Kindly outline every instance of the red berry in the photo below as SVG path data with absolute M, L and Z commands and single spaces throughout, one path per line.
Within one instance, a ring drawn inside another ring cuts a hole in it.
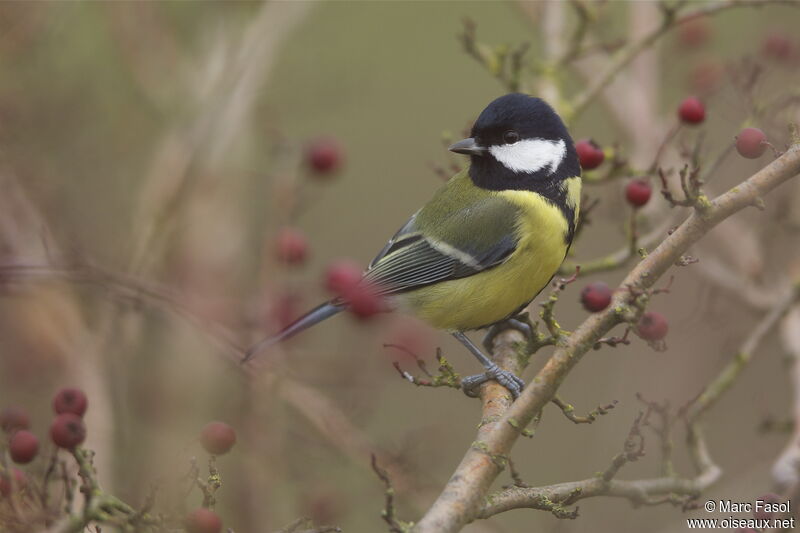
M 333 173 L 340 168 L 343 158 L 343 152 L 339 143 L 333 139 L 329 138 L 321 138 L 311 142 L 308 146 L 306 156 L 308 165 L 318 175 L 324 175 Z
M 765 151 L 767 147 L 766 136 L 761 129 L 754 128 L 744 128 L 736 138 L 736 148 L 739 154 L 746 158 L 754 159 L 760 157 Z
M 39 440 L 34 434 L 26 430 L 19 430 L 12 435 L 9 442 L 9 454 L 14 462 L 20 464 L 24 464 L 28 463 L 34 459 L 38 452 L 39 446 Z
M 707 43 L 711 36 L 711 28 L 706 17 L 699 16 L 690 19 L 681 24 L 678 29 L 679 30 L 678 37 L 680 41 L 684 46 L 691 47 L 698 47 Z
M 387 310 L 385 299 L 373 285 L 366 283 L 360 283 L 344 293 L 342 297 L 348 305 L 348 310 L 355 316 L 360 319 L 365 320 L 369 319 L 381 312 Z
M 308 244 L 305 235 L 299 230 L 292 228 L 283 228 L 278 233 L 276 245 L 276 254 L 279 260 L 292 265 L 298 265 L 304 263 L 308 255 Z
M 25 489 L 28 483 L 27 475 L 21 470 L 16 468 L 11 469 L 14 480 L 15 489 L 19 491 Z M 0 496 L 8 497 L 12 490 L 11 481 L 7 473 L 7 472 L 0 475 Z
M 604 161 L 604 153 L 594 141 L 589 139 L 579 140 L 575 145 L 575 148 L 579 158 L 581 167 L 586 170 L 590 170 L 599 166 Z
M 218 515 L 214 512 L 204 508 L 198 508 L 187 515 L 185 523 L 186 527 L 188 533 L 219 533 L 222 528 L 222 522 Z
M 331 264 L 327 269 L 325 276 L 325 283 L 326 289 L 337 296 L 341 296 L 359 283 L 362 277 L 362 270 L 359 265 L 348 260 L 341 260 Z
M 683 100 L 678 109 L 679 118 L 684 122 L 690 124 L 698 124 L 704 121 L 705 117 L 705 110 L 704 106 L 700 100 L 694 97 L 688 97 Z
M 753 518 L 761 520 L 768 520 L 772 518 L 775 513 L 774 512 L 778 506 L 774 504 L 778 504 L 781 502 L 781 498 L 778 494 L 772 493 L 767 493 L 757 498 L 753 506 Z
M 625 190 L 626 198 L 629 203 L 635 207 L 640 207 L 646 205 L 650 198 L 652 193 L 652 188 L 649 182 L 643 179 L 634 179 L 627 184 Z
M 82 419 L 77 415 L 73 413 L 64 413 L 56 416 L 51 425 L 50 431 L 51 439 L 57 446 L 67 449 L 73 449 L 84 441 L 86 436 L 86 428 Z
M 777 60 L 785 60 L 790 58 L 793 52 L 793 43 L 787 36 L 781 33 L 774 33 L 767 36 L 764 40 L 762 46 L 762 51 L 763 55 Z
M 12 432 L 19 429 L 28 429 L 30 426 L 30 418 L 26 409 L 19 406 L 9 406 L 0 411 L 0 427 L 6 432 Z
M 233 428 L 227 424 L 219 421 L 215 421 L 207 424 L 201 431 L 200 440 L 203 447 L 207 452 L 213 455 L 221 455 L 227 453 L 233 447 L 236 442 L 236 434 Z
M 70 413 L 82 417 L 86 411 L 88 405 L 88 401 L 86 395 L 82 390 L 75 388 L 65 388 L 58 391 L 53 400 L 53 408 L 57 414 Z
M 613 292 L 605 282 L 599 281 L 588 284 L 581 292 L 581 302 L 586 310 L 592 312 L 598 312 L 607 308 L 611 301 Z
M 661 340 L 667 335 L 668 329 L 668 323 L 666 318 L 660 313 L 653 311 L 649 311 L 644 313 L 637 325 L 637 332 L 639 336 L 648 341 L 656 341 Z

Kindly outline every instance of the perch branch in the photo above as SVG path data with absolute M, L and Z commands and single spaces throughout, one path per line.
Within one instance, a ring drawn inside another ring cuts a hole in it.
M 520 434 L 520 429 L 528 425 L 554 397 L 560 385 L 586 352 L 614 326 L 625 320 L 630 298 L 629 291 L 616 291 L 610 307 L 587 318 L 562 345 L 557 346 L 552 356 L 514 403 L 506 409 L 492 404 L 483 396 L 484 420 L 488 411 L 499 421 L 481 425 L 477 438 L 464 457 L 438 498 L 416 526 L 415 533 L 454 532 L 479 516 L 490 487 L 504 466 L 502 461 L 496 459 L 506 457 Z M 622 287 L 636 287 L 643 290 L 650 288 L 689 248 L 719 223 L 748 206 L 754 205 L 767 193 L 800 172 L 800 144 L 794 144 L 787 152 L 737 186 L 709 202 L 708 209 L 696 211 L 656 248 L 634 267 L 621 284 Z

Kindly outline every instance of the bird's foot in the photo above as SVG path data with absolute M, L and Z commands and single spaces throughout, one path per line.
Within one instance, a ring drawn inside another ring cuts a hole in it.
M 533 340 L 533 328 L 531 324 L 527 312 L 497 323 L 490 326 L 482 342 L 485 349 L 492 352 L 495 338 L 502 332 L 509 329 L 514 329 L 523 334 L 528 341 Z
M 525 385 L 523 381 L 511 372 L 499 368 L 496 364 L 492 364 L 483 374 L 479 374 L 462 378 L 461 383 L 462 389 L 467 396 L 476 397 L 479 395 L 479 389 L 482 384 L 490 380 L 495 380 L 509 391 L 514 399 L 518 398 Z

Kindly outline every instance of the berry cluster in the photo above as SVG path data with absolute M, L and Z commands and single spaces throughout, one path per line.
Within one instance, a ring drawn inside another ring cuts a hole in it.
M 149 525 L 164 527 L 171 532 L 181 519 L 170 515 L 152 515 L 136 512 L 129 506 L 102 491 L 96 481 L 87 480 L 87 476 L 93 478 L 95 474 L 91 465 L 91 452 L 80 447 L 86 437 L 86 427 L 83 419 L 89 404 L 87 396 L 80 388 L 63 388 L 54 395 L 52 405 L 55 415 L 50 426 L 50 440 L 56 451 L 65 449 L 81 466 L 82 491 L 90 484 L 93 488 L 92 498 L 106 498 L 111 506 L 133 520 L 145 519 Z M 39 438 L 31 431 L 31 417 L 26 408 L 19 406 L 8 406 L 0 410 L 0 426 L 6 437 L 8 455 L 17 465 L 27 465 L 41 455 Z M 36 491 L 47 491 L 49 484 L 58 481 L 51 473 L 54 469 L 50 467 L 41 479 L 37 479 L 32 483 L 30 476 L 41 476 L 45 469 L 33 469 L 27 472 L 19 468 L 10 468 L 4 471 L 0 465 L 0 506 L 4 505 L 4 499 L 12 497 L 34 507 L 38 504 L 31 487 L 36 487 Z M 214 421 L 207 424 L 201 431 L 199 437 L 200 444 L 210 455 L 210 479 L 219 480 L 219 474 L 213 466 L 217 456 L 228 453 L 236 443 L 236 433 L 231 426 L 223 422 Z M 185 515 L 181 523 L 188 533 L 221 533 L 223 520 L 207 504 L 207 500 L 204 496 L 204 507 L 196 509 Z M 104 515 L 94 515 L 84 510 L 69 519 L 87 525 L 91 523 L 102 524 Z M 53 509 L 43 509 L 41 516 L 51 521 L 57 512 L 71 512 L 55 501 Z M 195 481 L 203 491 L 204 495 L 211 494 L 221 485 L 210 482 L 205 483 L 198 476 Z M 63 482 L 71 487 L 76 481 L 68 478 L 66 465 L 63 469 Z M 2 515 L 0 513 L 0 530 L 4 530 Z M 25 525 L 32 527 L 37 519 L 31 518 L 34 522 Z M 55 462 L 57 455 L 52 455 Z
M 84 441 L 86 434 L 86 429 L 82 418 L 88 406 L 87 396 L 80 389 L 66 388 L 58 391 L 53 400 L 53 408 L 56 414 L 50 426 L 50 438 L 56 446 L 66 449 L 73 449 Z M 30 417 L 26 409 L 19 406 L 11 406 L 3 409 L 0 413 L 0 426 L 8 436 L 8 449 L 11 459 L 18 464 L 28 464 L 37 456 L 40 446 L 39 440 L 34 433 L 30 431 Z
M 56 414 L 50 425 L 50 439 L 56 447 L 70 450 L 82 443 L 86 435 L 86 430 L 82 417 L 88 406 L 87 398 L 83 391 L 73 388 L 65 388 L 57 392 L 53 399 L 53 408 Z M 30 464 L 40 453 L 40 440 L 31 429 L 31 418 L 27 410 L 20 406 L 8 406 L 0 410 L 0 427 L 6 436 L 8 455 L 15 464 L 22 465 Z M 28 474 L 21 469 L 12 468 L 8 471 L 0 472 L 0 497 L 8 497 L 14 492 L 25 495 L 28 487 Z

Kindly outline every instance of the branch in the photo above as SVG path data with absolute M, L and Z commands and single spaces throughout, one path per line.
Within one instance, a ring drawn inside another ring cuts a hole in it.
M 511 510 L 523 508 L 545 510 L 553 512 L 569 513 L 565 507 L 583 499 L 600 496 L 623 498 L 630 500 L 634 505 L 654 505 L 666 503 L 685 505 L 717 480 L 722 472 L 708 458 L 704 442 L 698 432 L 690 431 L 688 437 L 692 457 L 699 457 L 701 467 L 694 478 L 682 478 L 670 476 L 632 481 L 615 480 L 615 476 L 621 467 L 628 462 L 637 460 L 643 454 L 643 442 L 639 426 L 643 421 L 641 412 L 635 421 L 625 442 L 623 452 L 614 457 L 611 466 L 602 473 L 588 479 L 539 487 L 512 487 L 492 495 L 475 517 L 483 519 Z M 568 517 L 577 517 L 577 507 Z
M 774 462 L 772 469 L 772 477 L 775 487 L 782 493 L 795 498 L 800 487 L 800 306 L 795 306 L 786 317 L 781 328 L 781 334 L 782 344 L 792 359 L 791 377 L 794 397 L 792 407 L 794 421 L 792 434 L 785 448 Z
M 587 351 L 614 326 L 625 320 L 629 307 L 630 291 L 617 291 L 609 308 L 587 318 L 562 345 L 557 346 L 552 356 L 509 409 L 502 409 L 483 398 L 484 420 L 488 411 L 500 416 L 498 421 L 480 426 L 476 441 L 469 449 L 441 494 L 414 529 L 418 533 L 459 531 L 466 523 L 478 517 L 488 490 L 502 468 L 502 462 L 494 459 L 507 456 L 520 434 L 520 429 L 530 423 L 553 398 L 562 382 Z M 795 144 L 783 155 L 736 187 L 709 202 L 709 207 L 701 212 L 696 211 L 628 274 L 621 286 L 648 289 L 694 244 L 720 222 L 748 206 L 753 205 L 767 193 L 800 172 L 800 145 Z
M 566 418 L 576 424 L 593 423 L 598 417 L 606 414 L 615 407 L 618 402 L 617 399 L 606 405 L 599 406 L 585 416 L 576 415 L 574 412 L 574 407 L 570 404 L 563 401 L 556 395 L 551 402 L 561 409 Z
M 626 244 L 619 249 L 602 257 L 584 261 L 566 260 L 559 269 L 559 274 L 563 274 L 574 272 L 576 267 L 580 266 L 580 276 L 586 276 L 594 273 L 610 271 L 624 266 L 635 257 L 639 256 L 632 251 L 630 240 Z M 674 225 L 671 218 L 666 217 L 664 221 L 645 235 L 637 239 L 637 244 L 639 247 L 648 248 L 658 243 L 669 230 Z
M 789 311 L 794 304 L 800 299 L 800 284 L 785 293 L 782 298 L 764 317 L 751 332 L 733 358 L 722 370 L 716 378 L 705 387 L 703 391 L 689 407 L 688 418 L 691 421 L 695 420 L 716 403 L 720 396 L 732 386 L 738 376 L 748 364 L 754 355 L 755 350 L 765 337 L 781 320 Z
M 743 274 L 732 269 L 729 263 L 710 255 L 706 254 L 698 265 L 698 271 L 710 281 L 727 291 L 749 307 L 758 311 L 769 310 L 779 295 L 779 289 L 775 287 L 766 287 L 753 281 Z
M 687 479 L 668 477 L 637 480 L 636 481 L 614 480 L 605 481 L 600 476 L 577 481 L 532 488 L 510 488 L 492 496 L 490 503 L 481 509 L 476 517 L 483 519 L 514 509 L 523 508 L 549 510 L 545 502 L 552 504 L 565 502 L 572 503 L 591 497 L 602 496 L 625 498 L 638 505 L 651 505 L 669 502 L 672 495 L 681 495 L 695 498 L 710 484 L 699 476 L 697 478 Z M 660 495 L 668 498 L 658 499 Z
M 663 16 L 660 24 L 637 40 L 626 45 L 618 51 L 602 72 L 593 77 L 594 81 L 581 93 L 574 98 L 571 108 L 566 110 L 566 116 L 567 122 L 573 122 L 586 108 L 614 79 L 625 68 L 642 52 L 651 46 L 663 35 L 672 28 L 691 19 L 702 16 L 715 14 L 724 10 L 736 7 L 757 7 L 769 4 L 784 4 L 800 7 L 800 3 L 796 0 L 725 0 L 716 2 L 708 2 L 701 6 L 685 12 L 678 16 L 678 11 L 686 4 L 685 0 L 678 2 L 676 7 L 668 7 L 661 3 Z
M 568 41 L 568 46 L 556 62 L 558 66 L 562 67 L 577 58 L 583 48 L 583 44 L 587 33 L 588 27 L 592 17 L 588 7 L 583 0 L 570 0 L 570 5 L 575 13 L 577 20 L 572 32 Z
M 410 526 L 406 523 L 397 519 L 394 503 L 395 490 L 393 487 L 387 472 L 378 466 L 374 453 L 371 457 L 371 467 L 375 473 L 383 483 L 385 487 L 385 506 L 381 516 L 388 526 L 391 533 L 406 533 Z

